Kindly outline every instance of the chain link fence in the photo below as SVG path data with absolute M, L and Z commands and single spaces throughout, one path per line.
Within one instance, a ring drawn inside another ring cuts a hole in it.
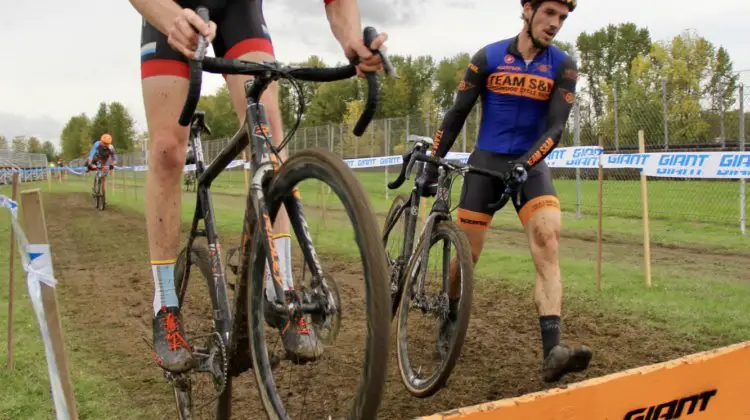
M 665 94 L 640 97 L 611 90 L 604 104 L 602 115 L 598 115 L 585 89 L 580 92 L 561 140 L 561 147 L 602 145 L 605 154 L 637 153 L 639 149 L 639 131 L 643 130 L 644 152 L 711 151 L 744 151 L 744 141 L 748 133 L 744 118 L 748 97 L 741 85 L 732 95 L 735 99 L 718 109 L 704 105 L 701 97 L 673 99 L 683 104 L 677 108 Z M 681 222 L 685 221 L 730 226 L 743 225 L 748 206 L 744 193 L 745 183 L 740 180 L 720 180 L 672 177 L 648 177 L 649 214 L 651 218 Z M 300 127 L 287 146 L 290 153 L 309 148 L 325 148 L 346 159 L 399 155 L 405 151 L 407 135 L 433 136 L 442 120 L 438 115 L 429 120 L 408 116 L 374 120 L 361 138 L 353 137 L 349 124 L 334 124 Z M 553 168 L 552 172 L 563 209 L 578 218 L 596 217 L 598 209 L 598 169 Z M 636 169 L 604 169 L 603 174 L 603 214 L 608 217 L 641 219 L 642 215 L 640 183 L 640 171 Z M 357 169 L 370 195 L 387 200 L 394 193 L 387 190 L 386 184 L 395 178 L 398 166 Z M 480 119 L 479 107 L 475 106 L 451 149 L 457 152 L 472 152 L 476 140 Z M 229 194 L 244 194 L 244 177 L 242 166 L 228 169 L 213 183 L 213 190 Z M 211 162 L 227 144 L 229 139 L 202 141 L 205 162 Z M 138 152 L 120 155 L 121 166 L 147 165 L 147 153 Z M 145 171 L 121 175 L 125 185 L 142 186 L 145 179 Z

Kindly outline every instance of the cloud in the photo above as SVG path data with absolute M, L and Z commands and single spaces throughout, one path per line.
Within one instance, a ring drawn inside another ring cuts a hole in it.
M 4 136 L 10 144 L 14 136 L 33 136 L 39 138 L 42 142 L 46 141 L 50 141 L 59 149 L 59 136 L 64 125 L 59 121 L 48 116 L 34 117 L 28 117 L 21 115 L 3 112 L 0 112 L 0 136 Z

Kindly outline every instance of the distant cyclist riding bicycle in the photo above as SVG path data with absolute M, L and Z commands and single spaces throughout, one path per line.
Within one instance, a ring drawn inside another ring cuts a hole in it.
M 195 3 L 184 0 L 130 0 L 134 7 L 143 17 L 141 37 L 141 74 L 145 108 L 150 140 L 146 192 L 146 222 L 155 292 L 153 303 L 153 344 L 157 362 L 163 369 L 176 373 L 187 371 L 194 362 L 192 348 L 185 337 L 175 286 L 174 271 L 179 246 L 181 193 L 180 182 L 184 167 L 188 128 L 178 125 L 178 117 L 188 91 L 189 67 L 186 57 L 195 57 L 199 32 L 211 42 L 215 56 L 253 61 L 275 61 L 274 48 L 264 19 L 261 0 L 224 0 L 210 10 L 210 15 L 219 18 L 206 24 L 190 7 Z M 323 0 L 321 6 L 325 10 L 332 32 L 349 60 L 358 59 L 358 73 L 382 70 L 382 57 L 364 46 L 359 8 L 355 0 Z M 321 346 L 313 330 L 306 325 L 304 319 L 297 325 L 289 325 L 288 321 L 277 324 L 285 347 L 298 360 L 313 360 L 321 355 Z M 274 224 L 274 241 L 282 273 L 291 273 L 291 241 L 288 216 L 283 206 Z M 251 77 L 239 75 L 227 75 L 225 79 L 230 93 L 231 100 L 239 122 L 243 122 L 247 104 L 243 84 Z M 269 118 L 272 133 L 283 133 L 278 102 L 278 85 L 274 82 L 260 98 Z M 369 47 L 379 49 L 388 37 L 381 33 Z M 289 274 L 284 274 L 284 282 L 289 288 L 294 284 Z M 272 140 L 276 147 L 282 141 L 283 136 L 276 134 Z M 280 153 L 282 159 L 286 158 L 286 149 Z
M 518 199 L 513 195 L 515 209 L 525 230 L 536 272 L 534 299 L 539 315 L 543 351 L 542 378 L 548 382 L 558 381 L 565 373 L 581 371 L 587 368 L 593 352 L 587 345 L 573 347 L 560 343 L 560 318 L 562 307 L 562 288 L 558 251 L 561 222 L 560 206 L 549 168 L 543 160 L 558 144 L 574 101 L 578 74 L 576 63 L 563 51 L 551 43 L 576 5 L 576 0 L 521 0 L 523 29 L 517 36 L 488 44 L 474 54 L 459 85 L 455 100 L 434 137 L 433 154 L 444 158 L 453 144 L 476 100 L 481 97 L 482 119 L 475 149 L 470 155 L 468 163 L 479 168 L 509 171 L 521 185 Z M 465 177 L 457 217 L 471 244 L 474 264 L 478 261 L 495 210 L 490 207 L 499 200 L 507 186 L 486 176 L 469 172 Z M 416 182 L 425 197 L 435 195 L 438 172 L 436 165 L 426 164 L 424 172 Z M 459 293 L 455 272 L 457 262 L 454 258 L 449 289 L 450 311 L 457 312 Z M 438 321 L 439 340 L 451 337 L 457 315 Z
M 103 167 L 109 165 L 109 170 L 113 169 L 117 162 L 117 156 L 115 148 L 112 142 L 112 135 L 106 133 L 101 136 L 99 140 L 94 143 L 88 155 L 87 162 L 86 160 L 87 171 L 96 170 L 99 166 Z

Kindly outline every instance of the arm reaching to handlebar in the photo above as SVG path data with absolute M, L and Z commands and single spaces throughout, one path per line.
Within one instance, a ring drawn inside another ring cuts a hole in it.
M 453 106 L 446 114 L 441 125 L 433 138 L 433 145 L 432 154 L 437 157 L 444 158 L 454 143 L 470 112 L 480 95 L 486 83 L 488 75 L 486 52 L 484 47 L 474 54 L 465 71 L 464 77 L 459 84 Z M 427 164 L 416 181 L 416 186 L 422 195 L 428 197 L 436 193 L 438 174 L 438 168 L 434 165 Z
M 357 66 L 358 75 L 362 77 L 364 72 L 372 72 L 382 70 L 383 64 L 382 57 L 378 54 L 373 54 L 370 49 L 381 49 L 385 51 L 384 43 L 387 39 L 387 34 L 381 32 L 370 45 L 366 46 L 364 42 L 359 9 L 356 0 L 324 0 L 327 17 L 333 34 L 341 46 L 346 57 L 350 60 L 359 59 Z
M 198 34 L 205 36 L 207 43 L 211 42 L 216 34 L 216 24 L 212 21 L 205 23 L 194 10 L 187 8 L 182 8 L 173 0 L 129 0 L 134 8 L 152 25 L 167 37 L 170 46 L 190 59 L 194 58 L 198 43 Z
M 457 93 L 452 107 L 446 114 L 441 125 L 435 135 L 432 153 L 440 158 L 444 157 L 453 145 L 471 110 L 480 95 L 487 79 L 487 62 L 485 48 L 483 48 L 474 54 L 457 89 Z

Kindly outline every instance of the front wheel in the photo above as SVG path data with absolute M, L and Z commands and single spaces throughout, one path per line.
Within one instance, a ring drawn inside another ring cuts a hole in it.
M 416 397 L 423 398 L 431 396 L 444 386 L 454 367 L 462 349 L 469 322 L 473 290 L 473 264 L 471 248 L 465 233 L 453 221 L 443 220 L 436 223 L 429 239 L 429 249 L 442 241 L 443 259 L 438 259 L 428 254 L 427 261 L 422 261 L 425 241 L 420 241 L 405 271 L 405 282 L 399 309 L 397 354 L 402 381 L 409 392 Z M 434 260 L 441 271 L 439 290 L 431 292 L 425 290 L 426 272 L 429 262 Z M 455 299 L 450 298 L 449 288 L 451 273 L 455 268 L 456 274 L 456 282 L 460 283 L 458 287 L 459 296 Z M 412 315 L 428 315 L 422 320 L 417 320 L 412 327 L 408 326 L 410 310 Z M 418 350 L 422 350 L 431 355 L 419 357 Z M 438 364 L 433 372 L 429 373 L 430 364 Z M 436 333 L 430 334 L 430 325 L 436 326 Z M 454 255 L 451 259 L 451 248 L 455 249 Z M 413 340 L 410 346 L 409 337 Z
M 272 371 L 268 350 L 277 347 L 280 359 L 284 361 L 284 346 L 266 345 L 266 340 L 279 336 L 277 329 L 264 324 L 275 319 L 263 310 L 267 305 L 264 276 L 267 250 L 260 238 L 270 233 L 259 222 L 255 226 L 246 280 L 250 289 L 248 300 L 253 366 L 261 400 L 268 415 L 272 419 L 315 418 L 376 419 L 385 386 L 389 350 L 389 273 L 383 247 L 379 240 L 378 223 L 367 196 L 352 170 L 337 156 L 325 150 L 308 149 L 297 153 L 285 162 L 271 181 L 266 195 L 268 216 L 273 222 L 283 202 L 305 262 L 312 275 L 309 284 L 294 278 L 293 291 L 287 291 L 287 296 L 295 294 L 307 302 L 325 302 L 325 316 L 330 323 L 313 314 L 311 323 L 322 344 L 320 356 L 300 367 L 293 357 L 286 357 L 287 363 L 282 363 Z M 327 185 L 342 204 L 328 207 L 337 212 L 336 229 L 325 229 L 320 233 L 332 235 L 332 240 L 314 238 L 307 223 L 324 222 L 314 211 L 324 207 L 314 207 L 309 218 L 303 215 L 299 190 L 316 192 L 320 187 L 297 186 L 305 180 L 317 180 Z M 327 261 L 319 261 L 318 256 L 323 250 L 336 255 L 334 264 L 342 264 L 342 268 L 328 274 L 325 268 Z M 287 316 L 287 325 L 297 325 L 298 313 L 291 322 Z M 257 210 L 262 214 L 267 207 L 262 201 Z M 327 246 L 313 247 L 313 238 Z M 288 385 L 277 386 L 277 381 L 291 381 Z M 335 312 L 328 313 L 329 304 L 336 308 Z M 299 378 L 290 378 L 297 369 Z M 343 242 L 348 239 L 353 239 L 351 246 Z M 331 386 L 346 382 L 346 387 Z M 299 391 L 289 389 L 298 386 Z
M 104 211 L 106 206 L 106 190 L 104 184 L 104 179 L 101 177 L 99 177 L 98 190 L 99 203 L 98 206 L 99 210 Z

